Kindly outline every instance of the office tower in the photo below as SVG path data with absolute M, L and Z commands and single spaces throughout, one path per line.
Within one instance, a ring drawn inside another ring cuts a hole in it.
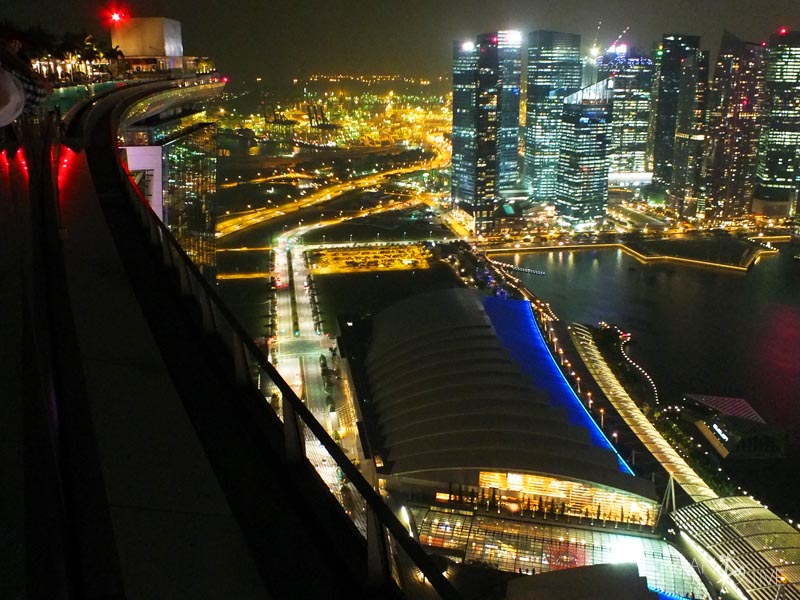
M 667 195 L 667 206 L 674 211 L 682 218 L 704 218 L 706 193 L 705 176 L 706 136 L 706 116 L 708 92 L 708 71 L 709 61 L 707 52 L 695 51 L 687 56 L 682 63 L 679 87 L 672 166 L 672 175 Z
M 521 59 L 521 35 L 519 31 L 497 31 L 498 62 L 500 71 L 500 86 L 498 100 L 499 123 L 498 146 L 498 190 L 501 196 L 517 187 L 519 180 L 519 137 L 520 115 Z
M 753 204 L 753 212 L 770 216 L 795 215 L 797 210 L 798 187 L 800 187 L 800 32 L 782 28 L 770 37 L 766 58 L 766 96 L 759 143 L 756 173 L 756 185 Z
M 604 217 L 608 194 L 608 137 L 610 132 L 611 106 L 613 95 L 612 79 L 606 79 L 564 98 L 558 133 L 559 151 L 557 170 L 556 208 L 565 219 L 575 224 L 594 222 Z
M 453 55 L 452 148 L 451 194 L 454 203 L 466 210 L 470 210 L 475 200 L 476 141 L 476 88 L 477 50 L 474 42 L 455 42 Z
M 614 44 L 604 56 L 598 57 L 598 79 L 613 78 L 612 120 L 609 141 L 609 170 L 611 174 L 634 173 L 642 173 L 646 171 L 646 158 L 654 67 L 651 59 L 631 50 L 624 44 Z
M 527 95 L 524 163 L 525 167 L 524 182 L 532 199 L 539 201 L 554 202 L 556 195 L 556 174 L 558 162 L 558 131 L 564 98 L 580 89 L 581 80 L 580 35 L 539 30 L 531 33 L 529 39 L 527 74 Z
M 488 233 L 494 226 L 493 214 L 501 194 L 514 188 L 518 178 L 517 157 L 519 118 L 519 101 L 521 62 L 520 52 L 521 36 L 514 30 L 479 35 L 477 44 L 467 42 L 455 45 L 453 73 L 453 173 L 452 193 L 454 201 L 474 218 L 475 233 Z
M 656 54 L 657 71 L 654 86 L 654 110 L 651 133 L 651 160 L 653 167 L 653 181 L 666 186 L 670 184 L 672 179 L 672 162 L 674 154 L 674 145 L 678 107 L 678 98 L 681 79 L 683 61 L 698 50 L 700 41 L 699 37 L 679 34 L 664 34 L 661 47 Z
M 709 109 L 708 190 L 708 216 L 715 219 L 728 219 L 742 216 L 750 212 L 754 188 L 757 151 L 765 93 L 764 87 L 765 67 L 765 48 L 760 44 L 745 42 L 725 30 L 722 40 L 716 65 Z
M 214 199 L 216 191 L 216 123 L 203 123 L 164 143 L 162 157 L 164 165 L 163 206 L 163 220 L 187 254 L 208 280 L 214 281 L 216 274 L 216 257 Z
M 216 188 L 216 124 L 205 120 L 203 111 L 152 123 L 138 122 L 123 128 L 120 135 L 128 168 L 151 208 L 167 227 L 186 253 L 209 281 L 213 282 L 216 277 L 216 257 L 214 199 Z

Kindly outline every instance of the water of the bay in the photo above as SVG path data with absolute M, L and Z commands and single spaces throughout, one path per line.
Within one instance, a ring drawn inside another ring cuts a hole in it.
M 531 291 L 550 304 L 563 321 L 596 324 L 601 320 L 617 324 L 634 336 L 629 354 L 653 376 L 663 402 L 678 399 L 684 392 L 746 398 L 767 422 L 787 432 L 789 459 L 772 465 L 765 473 L 771 479 L 761 488 L 774 499 L 782 489 L 800 490 L 798 460 L 800 456 L 800 261 L 792 259 L 798 248 L 784 248 L 779 255 L 763 257 L 747 274 L 669 264 L 643 265 L 619 250 L 548 251 L 506 256 L 503 260 L 546 272 L 545 276 L 516 272 Z M 797 494 L 784 510 L 800 505 Z

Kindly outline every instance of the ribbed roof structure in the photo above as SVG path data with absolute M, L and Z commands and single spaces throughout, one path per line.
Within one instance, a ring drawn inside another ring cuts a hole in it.
M 690 505 L 670 514 L 682 532 L 690 537 L 698 547 L 703 558 L 713 560 L 719 569 L 718 578 L 728 587 L 735 587 L 739 597 L 757 600 L 790 599 L 800 599 L 800 532 L 751 497 L 728 497 L 713 499 Z
M 620 471 L 617 454 L 593 443 L 587 428 L 569 422 L 567 411 L 550 397 L 552 391 L 535 385 L 529 376 L 524 376 L 497 335 L 478 291 L 453 289 L 413 297 L 388 308 L 374 318 L 372 343 L 366 363 L 373 407 L 382 441 L 380 452 L 385 466 L 392 474 L 439 481 L 476 481 L 478 471 L 503 471 L 538 474 L 595 483 L 652 498 L 650 483 Z

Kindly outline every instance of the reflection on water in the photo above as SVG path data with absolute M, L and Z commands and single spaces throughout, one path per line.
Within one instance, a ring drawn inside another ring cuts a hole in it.
M 769 421 L 791 427 L 796 435 L 800 430 L 800 413 L 796 410 L 800 395 L 800 266 L 787 254 L 764 259 L 748 274 L 739 274 L 673 265 L 642 265 L 619 250 L 588 250 L 579 252 L 557 251 L 521 255 L 520 266 L 547 271 L 547 277 L 518 274 L 532 291 L 550 303 L 563 320 L 595 324 L 602 320 L 617 323 L 635 336 L 630 352 L 655 377 L 667 400 L 685 392 L 744 397 Z
M 630 353 L 654 378 L 665 400 L 678 397 L 685 392 L 746 398 L 768 422 L 790 433 L 791 456 L 800 457 L 800 265 L 787 250 L 777 256 L 763 258 L 747 275 L 667 264 L 645 266 L 618 250 L 585 250 L 580 252 L 558 251 L 524 254 L 520 257 L 520 266 L 547 271 L 545 278 L 517 272 L 529 289 L 551 305 L 561 320 L 595 324 L 602 320 L 616 323 L 634 335 Z

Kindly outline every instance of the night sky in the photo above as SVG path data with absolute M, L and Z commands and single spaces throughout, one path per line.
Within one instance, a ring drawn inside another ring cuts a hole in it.
M 221 71 L 234 77 L 262 76 L 268 81 L 281 84 L 291 77 L 317 72 L 376 73 L 396 73 L 431 77 L 449 74 L 452 41 L 497 29 L 514 28 L 525 32 L 540 28 L 580 33 L 587 48 L 594 38 L 598 20 L 603 20 L 599 41 L 605 47 L 627 26 L 631 27 L 625 41 L 646 50 L 666 31 L 701 35 L 703 48 L 711 50 L 714 61 L 723 28 L 751 41 L 761 41 L 780 26 L 800 28 L 800 0 L 593 0 L 391 0 L 331 0 L 327 2 L 278 0 L 151 0 L 120 3 L 131 16 L 165 16 L 181 21 L 185 54 L 214 56 Z M 103 32 L 100 15 L 103 4 L 86 0 L 5 0 L 0 8 L 0 15 L 23 27 L 36 23 L 53 32 L 76 31 Z

